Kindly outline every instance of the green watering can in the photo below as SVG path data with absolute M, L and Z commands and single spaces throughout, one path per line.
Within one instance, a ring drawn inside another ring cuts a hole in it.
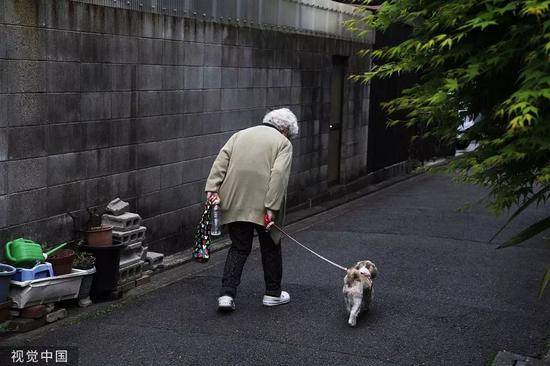
M 44 253 L 43 253 L 41 245 L 30 240 L 21 238 L 8 242 L 5 247 L 5 257 L 9 262 L 17 267 L 21 267 L 34 266 L 38 262 L 44 262 L 48 256 L 63 248 L 68 243 L 63 243 Z

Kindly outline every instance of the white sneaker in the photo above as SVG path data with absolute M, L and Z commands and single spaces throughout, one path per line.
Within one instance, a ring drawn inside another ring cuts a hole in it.
M 263 301 L 262 301 L 264 306 L 276 306 L 288 303 L 290 302 L 290 297 L 289 293 L 285 291 L 281 291 L 281 293 L 280 297 L 277 297 L 265 295 L 264 294 Z
M 235 306 L 234 299 L 230 296 L 226 295 L 218 298 L 218 310 L 223 311 L 233 311 L 235 310 Z

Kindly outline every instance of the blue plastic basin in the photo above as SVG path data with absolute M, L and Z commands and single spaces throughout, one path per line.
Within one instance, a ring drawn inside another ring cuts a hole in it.
M 6 302 L 9 289 L 10 282 L 12 277 L 16 271 L 15 267 L 5 264 L 0 264 L 0 303 Z

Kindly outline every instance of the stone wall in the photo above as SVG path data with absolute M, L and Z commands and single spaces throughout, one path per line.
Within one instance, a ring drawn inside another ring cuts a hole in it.
M 349 73 L 364 70 L 367 64 L 353 55 L 366 45 L 343 40 L 235 26 L 185 18 L 97 6 L 64 0 L 0 0 L 0 243 L 22 236 L 50 245 L 72 238 L 72 221 L 66 212 L 71 212 L 84 219 L 87 207 L 102 206 L 115 197 L 130 201 L 131 209 L 143 216 L 150 250 L 172 253 L 192 245 L 192 232 L 199 218 L 205 178 L 219 149 L 235 131 L 257 124 L 270 108 L 286 105 L 298 115 L 301 129 L 300 137 L 294 141 L 294 160 L 289 192 L 290 205 L 295 206 L 327 191 L 328 120 L 330 111 L 330 79 L 333 55 L 349 56 Z M 342 184 L 366 175 L 368 88 L 346 81 L 341 172 Z

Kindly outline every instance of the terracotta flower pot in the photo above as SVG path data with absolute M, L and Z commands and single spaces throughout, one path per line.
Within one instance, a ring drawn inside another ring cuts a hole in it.
M 87 245 L 96 247 L 111 246 L 112 244 L 112 231 L 113 227 L 109 225 L 102 225 L 102 226 L 88 230 L 85 230 L 84 232 Z
M 51 256 L 47 258 L 47 261 L 51 263 L 53 267 L 54 275 L 57 276 L 71 273 L 73 262 L 75 258 L 75 251 L 68 249 L 62 249 L 56 253 Z

